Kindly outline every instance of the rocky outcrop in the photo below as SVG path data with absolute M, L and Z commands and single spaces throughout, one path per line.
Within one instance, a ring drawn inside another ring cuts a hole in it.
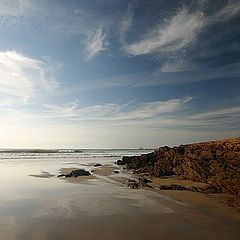
M 229 139 L 217 141 L 190 144 L 177 146 L 172 148 L 168 147 L 161 147 L 153 152 L 151 153 L 136 157 L 123 157 L 121 162 L 118 164 L 126 164 L 128 169 L 133 169 L 139 172 L 146 172 L 157 177 L 168 176 L 175 174 L 180 175 L 186 178 L 194 181 L 206 183 L 219 191 L 240 196 L 240 138 L 235 138 L 233 139 Z

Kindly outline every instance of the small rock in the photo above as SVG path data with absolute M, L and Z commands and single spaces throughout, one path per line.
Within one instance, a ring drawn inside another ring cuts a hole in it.
M 90 172 L 86 171 L 83 169 L 75 169 L 77 170 L 73 170 L 68 174 L 61 174 L 57 176 L 60 177 L 64 177 L 66 178 L 75 177 L 75 178 L 79 176 L 89 176 L 91 175 Z
M 99 167 L 103 165 L 98 163 L 93 165 L 95 167 Z
M 142 177 L 139 177 L 139 182 L 144 183 L 148 183 L 152 182 L 152 180 Z
M 70 174 L 66 174 L 65 177 L 65 178 L 69 178 L 73 176 L 72 175 L 70 172 Z
M 117 174 L 121 172 L 119 170 L 115 170 L 114 169 L 113 173 Z
M 124 165 L 122 160 L 117 160 L 116 164 L 119 165 Z
M 137 182 L 137 180 L 133 178 L 129 178 L 128 181 L 129 182 Z
M 222 192 L 221 188 L 220 188 L 217 186 L 215 186 L 211 185 L 203 189 L 202 190 L 201 192 L 209 194 L 212 193 L 221 193 Z
M 129 187 L 133 189 L 138 189 L 139 187 L 139 183 L 137 182 L 128 182 L 127 187 Z
M 126 182 L 126 186 L 131 188 L 134 189 L 138 189 L 140 187 L 140 183 L 135 179 L 133 178 L 129 178 L 127 184 Z
M 76 169 L 78 170 L 73 170 L 71 173 L 72 176 L 76 178 L 76 177 L 81 176 L 90 176 L 91 175 L 90 172 L 86 171 L 83 169 Z

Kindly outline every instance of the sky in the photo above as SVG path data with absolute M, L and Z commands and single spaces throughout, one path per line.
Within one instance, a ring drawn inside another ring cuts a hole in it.
M 240 0 L 93 0 L 89 1 L 81 0 L 0 0 L 0 148 L 116 148 L 157 147 L 163 145 L 175 145 L 186 143 L 240 136 Z

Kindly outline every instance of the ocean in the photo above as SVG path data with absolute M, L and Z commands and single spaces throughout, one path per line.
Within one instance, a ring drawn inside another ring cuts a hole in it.
M 136 156 L 148 153 L 153 151 L 153 149 L 59 149 L 57 150 L 53 149 L 53 150 L 49 149 L 45 150 L 46 149 L 12 149 L 8 150 L 4 149 L 0 149 L 0 160 L 7 159 L 47 159 L 77 159 L 81 161 L 81 159 L 85 159 L 100 158 L 121 158 L 124 156 Z

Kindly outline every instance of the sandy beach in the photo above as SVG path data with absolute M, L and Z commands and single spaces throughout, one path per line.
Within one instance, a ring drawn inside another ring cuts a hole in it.
M 152 179 L 152 188 L 148 187 L 136 189 L 129 188 L 125 183 L 132 178 L 138 179 L 139 175 L 134 174 L 121 166 L 115 165 L 117 158 L 104 159 L 70 160 L 57 160 L 48 161 L 38 160 L 32 161 L 26 160 L 22 162 L 15 161 L 11 164 L 1 163 L 1 171 L 9 174 L 0 174 L 1 183 L 0 188 L 1 193 L 0 198 L 0 240 L 17 240 L 86 239 L 104 239 L 109 240 L 126 239 L 178 239 L 179 235 L 183 239 L 237 239 L 240 235 L 240 214 L 233 208 L 224 203 L 225 196 L 217 194 L 205 194 L 186 191 L 166 191 L 156 190 L 153 186 L 162 183 L 179 183 L 187 185 L 200 184 L 178 178 Z M 76 169 L 84 169 L 90 172 L 92 176 L 83 176 L 67 178 L 58 176 L 62 174 L 67 174 Z M 102 166 L 94 167 L 94 163 L 101 163 Z M 15 175 L 9 176 L 14 170 Z

